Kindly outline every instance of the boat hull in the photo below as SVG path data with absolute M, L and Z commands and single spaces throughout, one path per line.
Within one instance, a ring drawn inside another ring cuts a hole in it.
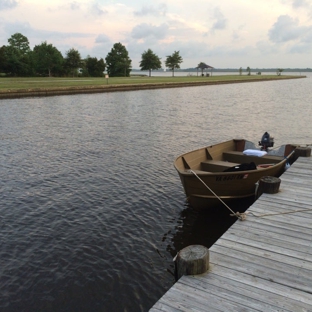
M 246 145 L 246 140 L 240 140 L 232 140 L 226 142 L 204 148 L 191 152 L 182 155 L 176 159 L 175 164 L 186 195 L 192 207 L 199 209 L 207 208 L 222 204 L 221 200 L 226 203 L 244 198 L 255 196 L 257 182 L 264 176 L 273 176 L 278 177 L 284 172 L 286 163 L 296 147 L 288 148 L 284 151 L 287 155 L 278 156 L 272 155 L 261 157 L 247 156 L 242 153 Z M 232 165 L 244 163 L 248 163 L 251 161 L 256 165 L 256 169 L 230 172 L 224 171 Z

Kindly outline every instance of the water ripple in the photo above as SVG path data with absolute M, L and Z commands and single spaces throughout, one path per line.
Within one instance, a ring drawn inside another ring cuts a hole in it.
M 0 110 L 0 229 L 0 311 L 147 311 L 174 282 L 172 259 L 176 252 L 189 244 L 198 243 L 210 246 L 233 221 L 224 210 L 213 215 L 195 213 L 186 202 L 179 179 L 172 165 L 175 156 L 185 151 L 235 136 L 243 136 L 258 140 L 264 131 L 272 131 L 279 142 L 311 140 L 312 134 L 310 129 L 311 97 L 308 81 L 301 80 L 293 82 L 265 83 L 158 90 L 14 100 L 1 101 Z M 298 108 L 294 114 L 293 106 Z

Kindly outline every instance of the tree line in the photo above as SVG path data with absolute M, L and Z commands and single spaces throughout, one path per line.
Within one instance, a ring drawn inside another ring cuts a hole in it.
M 88 56 L 83 60 L 78 50 L 72 48 L 65 52 L 65 56 L 54 46 L 45 41 L 31 49 L 29 43 L 28 38 L 20 33 L 14 33 L 8 40 L 8 44 L 0 47 L 0 73 L 10 76 L 69 76 L 81 76 L 100 77 L 104 76 L 105 69 L 109 77 L 129 77 L 132 67 L 132 61 L 125 46 L 120 43 L 115 43 L 105 59 Z M 161 69 L 161 58 L 150 49 L 142 53 L 140 64 L 141 70 L 148 70 L 151 77 L 151 71 Z M 165 66 L 171 70 L 174 77 L 174 70 L 179 68 L 183 60 L 178 51 L 174 51 L 172 55 L 167 56 L 165 62 Z

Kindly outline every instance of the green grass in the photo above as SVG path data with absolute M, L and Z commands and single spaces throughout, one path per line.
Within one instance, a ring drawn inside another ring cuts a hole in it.
M 127 77 L 115 77 L 107 79 L 105 78 L 91 78 L 87 77 L 73 78 L 42 78 L 38 77 L 30 78 L 0 78 L 0 92 L 5 92 L 22 90 L 29 91 L 42 89 L 47 90 L 73 88 L 78 88 L 76 87 L 84 88 L 101 86 L 102 87 L 108 87 L 114 85 L 128 85 L 151 84 L 182 83 L 213 82 L 211 83 L 238 81 L 247 81 L 269 79 L 275 79 L 298 78 L 298 76 L 280 75 L 282 76 L 272 75 L 253 75 L 249 76 L 245 75 L 215 75 L 211 77 L 190 76 L 162 77 L 143 77 L 139 76 Z

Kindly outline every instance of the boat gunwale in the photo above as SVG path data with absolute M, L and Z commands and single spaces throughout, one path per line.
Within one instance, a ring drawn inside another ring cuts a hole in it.
M 224 171 L 216 172 L 206 171 L 200 170 L 186 169 L 183 171 L 177 169 L 178 172 L 183 175 L 188 176 L 194 175 L 194 171 L 197 175 L 202 176 L 211 175 L 215 176 L 224 175 L 232 175 L 243 174 L 263 172 L 270 171 L 275 168 L 284 164 L 287 160 L 286 157 L 279 162 L 274 164 L 273 163 L 271 167 L 258 169 L 239 171 Z
M 184 156 L 201 150 L 213 147 L 217 145 L 220 145 L 226 143 L 233 142 L 234 140 L 235 139 L 230 139 L 232 140 L 229 140 L 213 144 L 205 146 L 192 150 L 189 151 L 185 153 L 181 154 L 175 158 L 174 162 L 174 166 L 176 167 L 176 163 L 178 159 L 182 158 Z M 251 142 L 252 141 L 244 140 L 247 142 Z M 178 168 L 177 170 L 179 170 Z
M 287 156 L 277 156 L 281 158 L 282 159 L 278 162 L 274 163 L 263 163 L 270 166 L 271 167 L 258 169 L 258 168 L 252 170 L 236 171 L 229 172 L 223 171 L 216 171 L 216 172 L 200 170 L 196 169 L 184 169 L 182 170 L 178 168 L 176 164 L 178 160 L 182 159 L 184 156 L 199 151 L 204 150 L 210 147 L 212 147 L 226 143 L 232 142 L 235 140 L 234 139 L 206 146 L 190 151 L 189 151 L 178 156 L 174 161 L 174 166 L 176 170 L 177 170 L 179 174 L 186 176 L 194 175 L 191 171 L 191 170 L 195 172 L 197 174 L 201 176 L 218 175 L 233 175 L 238 173 L 242 174 L 253 173 L 259 172 L 261 169 L 261 173 L 263 173 L 267 171 L 270 171 L 275 168 L 282 165 L 287 162 L 287 161 L 295 152 L 295 150 L 291 151 Z M 245 140 L 245 142 L 252 142 L 248 140 Z M 285 146 L 288 144 L 283 144 L 285 145 L 281 145 L 281 146 Z M 223 162 L 226 163 L 226 161 Z

